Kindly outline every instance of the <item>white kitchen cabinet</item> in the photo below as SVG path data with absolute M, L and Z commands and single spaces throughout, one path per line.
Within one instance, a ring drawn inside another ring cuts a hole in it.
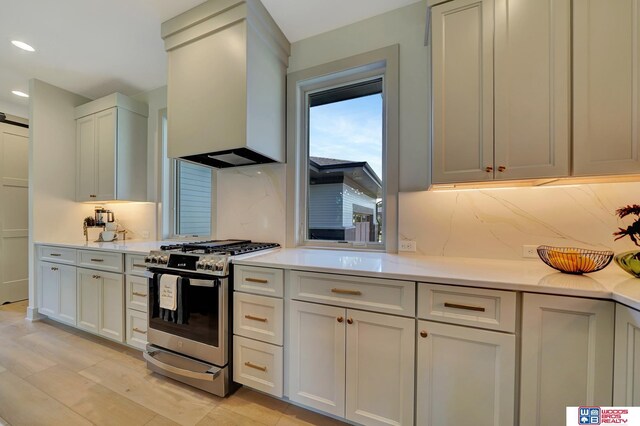
M 428 321 L 418 321 L 417 358 L 417 424 L 423 426 L 455 426 L 467 424 L 494 426 L 515 424 L 516 335 L 492 331 Z
M 73 266 L 39 261 L 37 277 L 40 296 L 39 312 L 53 319 L 72 325 L 76 326 L 76 268 Z
M 565 407 L 586 405 L 611 406 L 612 402 L 614 325 L 614 302 L 590 299 L 525 293 L 523 297 L 521 363 L 520 426 L 558 424 L 558 419 L 565 419 Z
M 115 94 L 80 106 L 76 108 L 76 140 L 77 148 L 76 195 L 77 201 L 109 201 L 113 200 L 146 201 L 147 125 L 147 106 L 127 98 L 120 94 Z
M 126 341 L 128 345 L 143 350 L 145 349 L 147 344 L 148 324 L 147 314 L 148 310 L 148 293 L 149 289 L 146 266 L 144 262 L 145 256 L 130 254 L 125 254 L 125 297 L 126 319 Z M 106 262 L 112 267 L 119 262 Z
M 635 310 L 617 303 L 616 308 L 615 343 L 615 356 L 613 406 L 640 406 L 640 311 Z
M 570 0 L 546 2 L 535 0 L 456 0 L 432 7 L 433 162 L 432 183 L 445 183 L 567 176 L 569 172 L 570 115 Z
M 573 97 L 574 101 L 573 140 L 574 176 L 640 173 L 640 134 L 637 129 L 640 124 L 640 88 L 638 84 L 640 77 L 640 5 L 638 0 L 609 1 L 605 0 L 581 0 L 573 4 L 574 46 L 574 72 Z
M 413 319 L 296 301 L 290 301 L 289 398 L 293 401 L 366 425 L 413 424 L 415 323 Z
M 83 329 L 120 342 L 124 342 L 124 291 L 123 276 L 119 274 L 83 268 L 77 268 L 78 296 L 78 327 Z

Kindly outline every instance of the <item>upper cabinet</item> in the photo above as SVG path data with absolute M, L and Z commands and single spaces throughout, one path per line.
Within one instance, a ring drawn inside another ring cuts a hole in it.
M 162 35 L 168 55 L 168 80 L 167 85 L 168 107 L 168 155 L 172 158 L 182 158 L 216 167 L 225 167 L 285 161 L 285 80 L 290 44 L 259 0 L 210 0 L 162 24 Z
M 569 175 L 570 111 L 570 1 L 510 0 L 456 0 L 432 7 L 433 140 L 433 183 L 465 182 L 564 176 Z
M 574 46 L 574 78 L 573 82 L 574 114 L 574 134 L 573 138 L 574 174 L 581 175 L 640 173 L 640 160 L 639 156 L 640 142 L 639 124 L 640 92 L 640 5 L 638 0 L 580 0 L 573 4 Z
M 77 201 L 147 201 L 147 123 L 148 107 L 121 94 L 116 93 L 83 105 L 76 108 L 76 128 L 77 160 L 76 195 Z
M 575 2 L 568 0 L 455 0 L 432 6 L 433 157 L 432 180 L 435 184 L 446 183 L 640 173 L 640 133 L 638 128 L 640 104 L 640 0 L 587 0 Z

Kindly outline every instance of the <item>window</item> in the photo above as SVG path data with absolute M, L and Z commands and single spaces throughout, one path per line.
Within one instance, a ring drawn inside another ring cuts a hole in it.
M 290 219 L 287 223 L 287 244 L 291 246 L 351 247 L 396 250 L 397 240 L 398 143 L 397 132 L 397 45 L 294 73 L 288 76 L 289 107 L 288 114 L 289 149 L 287 193 L 296 195 L 296 199 L 288 205 Z
M 188 238 L 209 239 L 214 233 L 213 225 L 214 219 L 213 215 L 214 185 L 214 173 L 212 168 L 176 159 L 171 159 L 166 156 L 167 149 L 167 136 L 166 110 L 162 117 L 162 198 L 163 202 L 161 210 L 162 220 L 162 236 L 170 238 Z

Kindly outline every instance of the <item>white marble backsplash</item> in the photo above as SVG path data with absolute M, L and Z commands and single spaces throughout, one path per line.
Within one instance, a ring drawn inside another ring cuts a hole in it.
M 267 164 L 269 165 L 249 166 L 236 168 L 222 169 L 217 172 L 217 217 L 216 236 L 221 239 L 236 238 L 248 239 L 265 242 L 276 242 L 284 246 L 286 229 L 285 164 Z
M 614 242 L 613 233 L 620 227 L 626 227 L 633 221 L 628 218 L 620 221 L 615 214 L 616 209 L 628 204 L 640 204 L 640 183 L 614 183 L 569 186 L 446 191 L 401 193 L 399 199 L 399 239 L 408 239 L 417 241 L 417 253 L 425 255 L 474 257 L 505 259 L 522 259 L 522 246 L 543 244 L 598 249 L 610 249 L 618 252 L 638 248 L 627 238 Z

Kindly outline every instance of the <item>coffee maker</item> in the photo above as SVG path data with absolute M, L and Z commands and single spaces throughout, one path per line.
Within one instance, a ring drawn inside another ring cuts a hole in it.
M 95 226 L 106 226 L 107 223 L 111 223 L 115 221 L 114 213 L 112 211 L 104 209 L 103 207 L 95 207 Z

